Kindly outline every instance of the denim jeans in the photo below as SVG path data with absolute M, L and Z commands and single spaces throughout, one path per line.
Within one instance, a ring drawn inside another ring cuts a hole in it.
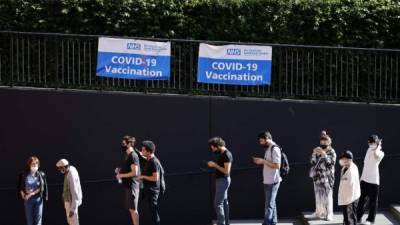
M 143 200 L 147 202 L 148 205 L 151 218 L 151 225 L 160 225 L 159 207 L 160 199 L 159 200 L 160 195 L 160 191 L 145 190 L 143 194 Z
M 228 189 L 230 185 L 231 181 L 231 177 L 225 177 L 221 178 L 217 178 L 216 181 L 215 203 L 215 207 L 217 219 L 217 225 L 229 225 L 229 212 L 228 193 Z
M 280 183 L 276 183 L 274 184 L 264 184 L 265 200 L 265 215 L 263 225 L 273 225 L 277 224 L 278 221 L 277 214 L 276 199 Z
M 43 204 L 43 200 L 38 194 L 37 196 L 33 196 L 28 200 L 24 202 L 25 213 L 27 222 L 28 225 L 41 225 L 42 223 Z

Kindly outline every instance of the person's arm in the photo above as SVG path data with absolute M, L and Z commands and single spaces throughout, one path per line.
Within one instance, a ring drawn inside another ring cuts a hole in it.
M 280 149 L 277 147 L 273 147 L 275 148 L 271 149 L 272 153 L 272 162 L 266 160 L 261 158 L 254 158 L 254 162 L 259 165 L 263 165 L 268 167 L 272 169 L 280 169 L 281 165 L 280 159 L 281 157 Z
M 145 175 L 140 176 L 142 180 L 146 180 L 152 182 L 157 182 L 159 179 L 159 172 L 154 172 L 153 171 L 152 176 L 143 176 Z
M 226 163 L 224 163 L 224 167 L 222 167 L 215 163 L 214 164 L 213 162 L 211 167 L 212 167 L 216 169 L 222 173 L 226 175 L 229 175 L 231 171 L 231 169 L 232 163 L 228 162 Z
M 121 173 L 117 174 L 117 178 L 127 178 L 136 177 L 138 173 L 137 174 L 138 170 L 138 165 L 134 164 L 131 164 L 130 169 L 131 167 L 131 171 L 127 173 Z
M 313 152 L 311 156 L 310 161 L 311 165 L 314 166 L 316 165 L 318 161 L 317 156 L 318 147 L 317 147 L 313 149 Z
M 282 164 L 278 163 L 275 163 L 269 162 L 265 160 L 264 161 L 264 165 L 265 165 L 271 168 L 272 169 L 280 169 L 280 165 Z
M 323 160 L 327 166 L 332 167 L 335 165 L 336 161 L 336 153 L 332 150 L 328 153 L 323 152 L 321 160 Z
M 375 157 L 378 161 L 382 160 L 384 156 L 384 152 L 380 150 L 376 150 L 378 151 L 375 151 L 374 155 Z
M 25 194 L 23 186 L 24 186 L 24 180 L 23 182 L 24 177 L 22 173 L 21 173 L 18 178 L 18 193 L 23 200 L 27 200 L 25 198 Z
M 68 179 L 68 181 L 71 194 L 71 203 L 69 211 L 69 216 L 72 217 L 76 212 L 78 208 L 78 204 L 80 200 L 79 198 L 78 200 L 79 192 L 78 194 L 79 190 L 78 189 L 80 185 L 79 175 L 76 170 L 75 170 L 71 168 L 70 169 L 67 179 Z
M 40 188 L 36 189 L 35 191 L 27 193 L 24 193 L 24 198 L 22 199 L 27 200 L 28 200 L 33 196 L 39 193 L 40 192 Z
M 380 149 L 382 149 L 381 144 L 382 143 L 379 143 L 375 151 L 374 150 L 374 155 L 377 160 L 379 161 L 383 159 L 384 155 L 384 152 Z
M 43 189 L 44 193 L 44 198 L 47 202 L 48 200 L 48 186 L 46 176 L 44 172 L 42 172 L 42 176 L 44 184 L 43 183 L 44 191 Z
M 155 161 L 154 160 L 152 164 L 150 164 L 151 168 L 150 171 L 152 174 L 151 176 L 147 176 L 145 175 L 139 176 L 140 181 L 141 180 L 144 180 L 152 182 L 158 182 L 160 178 L 160 174 Z
M 20 193 L 20 195 L 23 200 L 27 200 L 26 197 L 25 192 L 21 190 Z

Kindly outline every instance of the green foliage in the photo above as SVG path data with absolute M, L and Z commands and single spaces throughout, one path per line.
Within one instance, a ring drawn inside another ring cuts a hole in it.
M 282 43 L 322 45 L 372 47 L 399 48 L 400 44 L 400 5 L 399 1 L 383 0 L 57 0 L 0 0 L 0 30 L 8 30 L 42 32 L 53 32 L 126 36 L 195 39 L 231 41 Z

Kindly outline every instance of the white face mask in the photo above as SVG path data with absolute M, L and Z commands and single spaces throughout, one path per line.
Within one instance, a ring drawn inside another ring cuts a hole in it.
M 371 148 L 376 148 L 377 147 L 376 143 L 370 143 L 369 146 Z
M 32 173 L 36 173 L 38 170 L 38 166 L 32 166 L 30 169 L 30 170 Z

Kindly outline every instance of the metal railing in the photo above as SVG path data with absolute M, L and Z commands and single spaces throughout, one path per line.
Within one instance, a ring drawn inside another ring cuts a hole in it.
M 189 94 L 284 98 L 309 99 L 348 101 L 377 102 L 396 103 L 400 102 L 399 83 L 399 64 L 400 50 L 390 49 L 370 49 L 338 47 L 289 45 L 281 44 L 265 44 L 273 47 L 272 70 L 272 84 L 268 86 L 248 86 L 205 84 L 197 82 L 197 64 L 199 43 L 204 42 L 214 44 L 225 44 L 229 42 L 220 42 L 185 40 L 171 40 L 171 76 L 169 81 L 148 81 L 98 77 L 96 71 L 98 35 L 80 35 L 0 31 L 0 85 L 7 86 L 19 86 L 105 90 L 117 90 L 126 91 Z M 166 39 L 137 38 L 137 39 L 167 41 Z

